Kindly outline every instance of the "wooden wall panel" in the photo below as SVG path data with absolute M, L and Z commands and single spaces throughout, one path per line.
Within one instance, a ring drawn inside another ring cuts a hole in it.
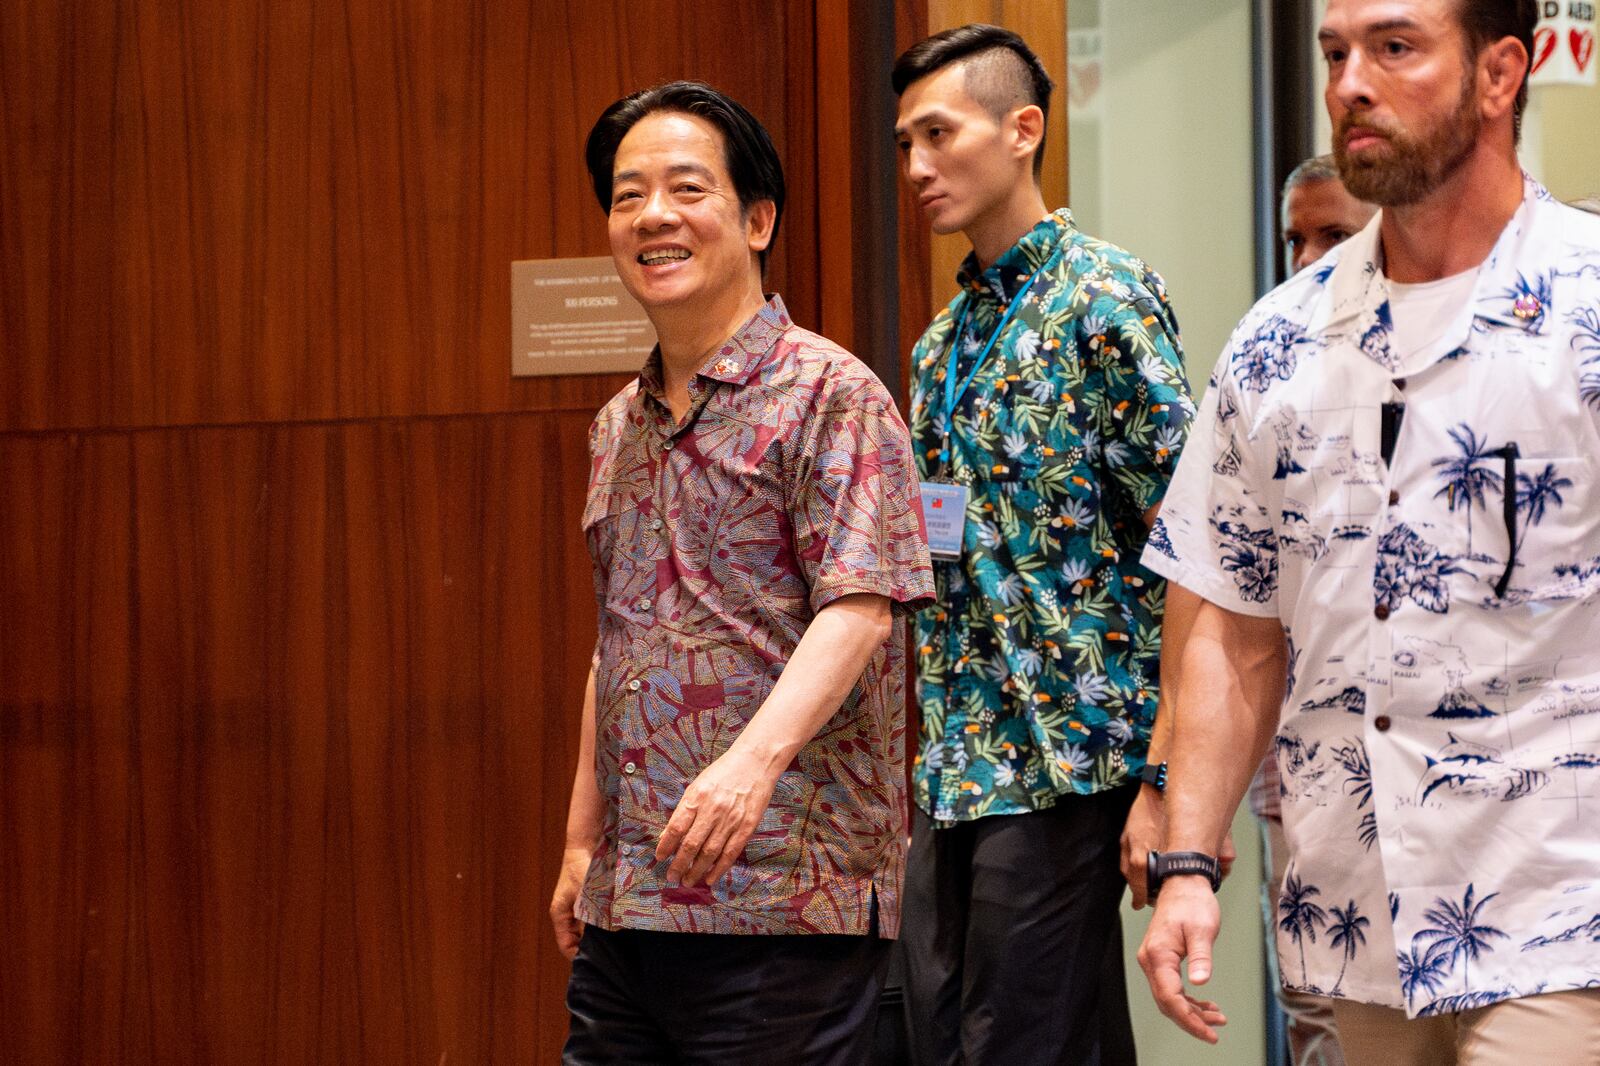
M 578 528 L 588 412 L 356 423 L 0 438 L 0 476 L 36 503 L 0 510 L 0 572 L 8 621 L 0 667 L 0 886 L 9 964 L 0 970 L 0 1062 L 216 1064 L 550 1061 L 566 1026 L 545 914 L 574 750 L 580 685 L 568 666 L 586 660 L 594 622 L 588 565 Z
M 509 379 L 509 262 L 517 258 L 606 254 L 603 217 L 580 161 L 583 139 L 602 108 L 624 92 L 674 77 L 699 77 L 732 91 L 771 127 L 781 153 L 804 172 L 815 156 L 814 20 L 807 7 L 771 0 L 693 4 L 565 1 L 525 4 L 248 0 L 222 5 L 194 0 L 0 5 L 0 294 L 0 431 L 534 410 L 548 402 L 544 383 Z M 773 257 L 772 277 L 801 323 L 819 322 L 814 179 L 803 181 Z

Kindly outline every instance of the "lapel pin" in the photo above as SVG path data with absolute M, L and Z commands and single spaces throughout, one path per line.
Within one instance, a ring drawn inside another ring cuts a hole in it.
M 714 366 L 714 370 L 717 374 L 728 375 L 738 373 L 740 369 L 740 363 L 732 359 L 722 358 Z
M 1542 309 L 1541 301 L 1534 295 L 1526 293 L 1517 297 L 1513 306 L 1513 315 L 1520 320 L 1530 320 L 1538 317 Z

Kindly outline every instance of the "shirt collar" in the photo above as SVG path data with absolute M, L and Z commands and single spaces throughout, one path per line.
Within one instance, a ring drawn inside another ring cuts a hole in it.
M 777 343 L 793 324 L 781 296 L 775 293 L 768 295 L 766 303 L 729 339 L 712 350 L 696 373 L 696 377 L 736 385 L 746 384 L 756 376 L 776 347 Z M 640 389 L 664 403 L 662 367 L 659 343 L 652 351 L 639 374 Z
M 1052 255 L 1075 227 L 1070 211 L 1062 208 L 1047 216 L 1026 233 L 988 268 L 980 271 L 975 253 L 968 253 L 957 272 L 957 280 L 962 292 L 980 296 L 987 296 L 1005 304 L 1014 297 L 1031 274 Z
M 1524 199 L 1479 270 L 1468 313 L 1463 313 L 1447 351 L 1464 343 L 1476 317 L 1540 335 L 1549 316 L 1550 278 L 1540 267 L 1553 236 L 1549 227 L 1560 223 L 1556 212 L 1550 211 L 1551 193 L 1524 171 Z M 1381 319 L 1389 299 L 1390 284 L 1382 269 L 1381 210 L 1361 232 L 1347 241 L 1328 281 L 1325 319 L 1315 325 L 1323 329 L 1337 327 L 1358 319 L 1369 321 Z

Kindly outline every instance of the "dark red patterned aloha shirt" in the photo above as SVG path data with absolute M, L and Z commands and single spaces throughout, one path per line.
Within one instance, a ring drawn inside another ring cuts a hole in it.
M 637 378 L 602 409 L 591 428 L 592 471 L 584 518 L 599 603 L 596 774 L 605 805 L 602 839 L 577 909 L 581 920 L 598 926 L 720 933 L 866 933 L 876 892 L 881 933 L 896 936 L 904 855 L 904 626 L 900 619 L 844 704 L 780 777 L 767 812 L 731 872 L 711 887 L 670 886 L 653 854 L 672 811 L 695 776 L 721 755 L 765 700 L 817 611 L 844 594 L 883 594 L 901 609 L 925 606 L 933 590 L 907 430 L 884 386 L 861 362 L 829 341 L 795 326 L 776 295 L 691 380 L 688 415 L 676 426 L 664 400 L 658 351 Z

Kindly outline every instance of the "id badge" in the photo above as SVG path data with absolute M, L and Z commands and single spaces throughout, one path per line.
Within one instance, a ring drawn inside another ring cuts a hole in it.
M 943 560 L 957 560 L 961 558 L 963 547 L 966 509 L 969 493 L 967 485 L 925 481 L 920 483 L 922 508 L 931 557 Z

